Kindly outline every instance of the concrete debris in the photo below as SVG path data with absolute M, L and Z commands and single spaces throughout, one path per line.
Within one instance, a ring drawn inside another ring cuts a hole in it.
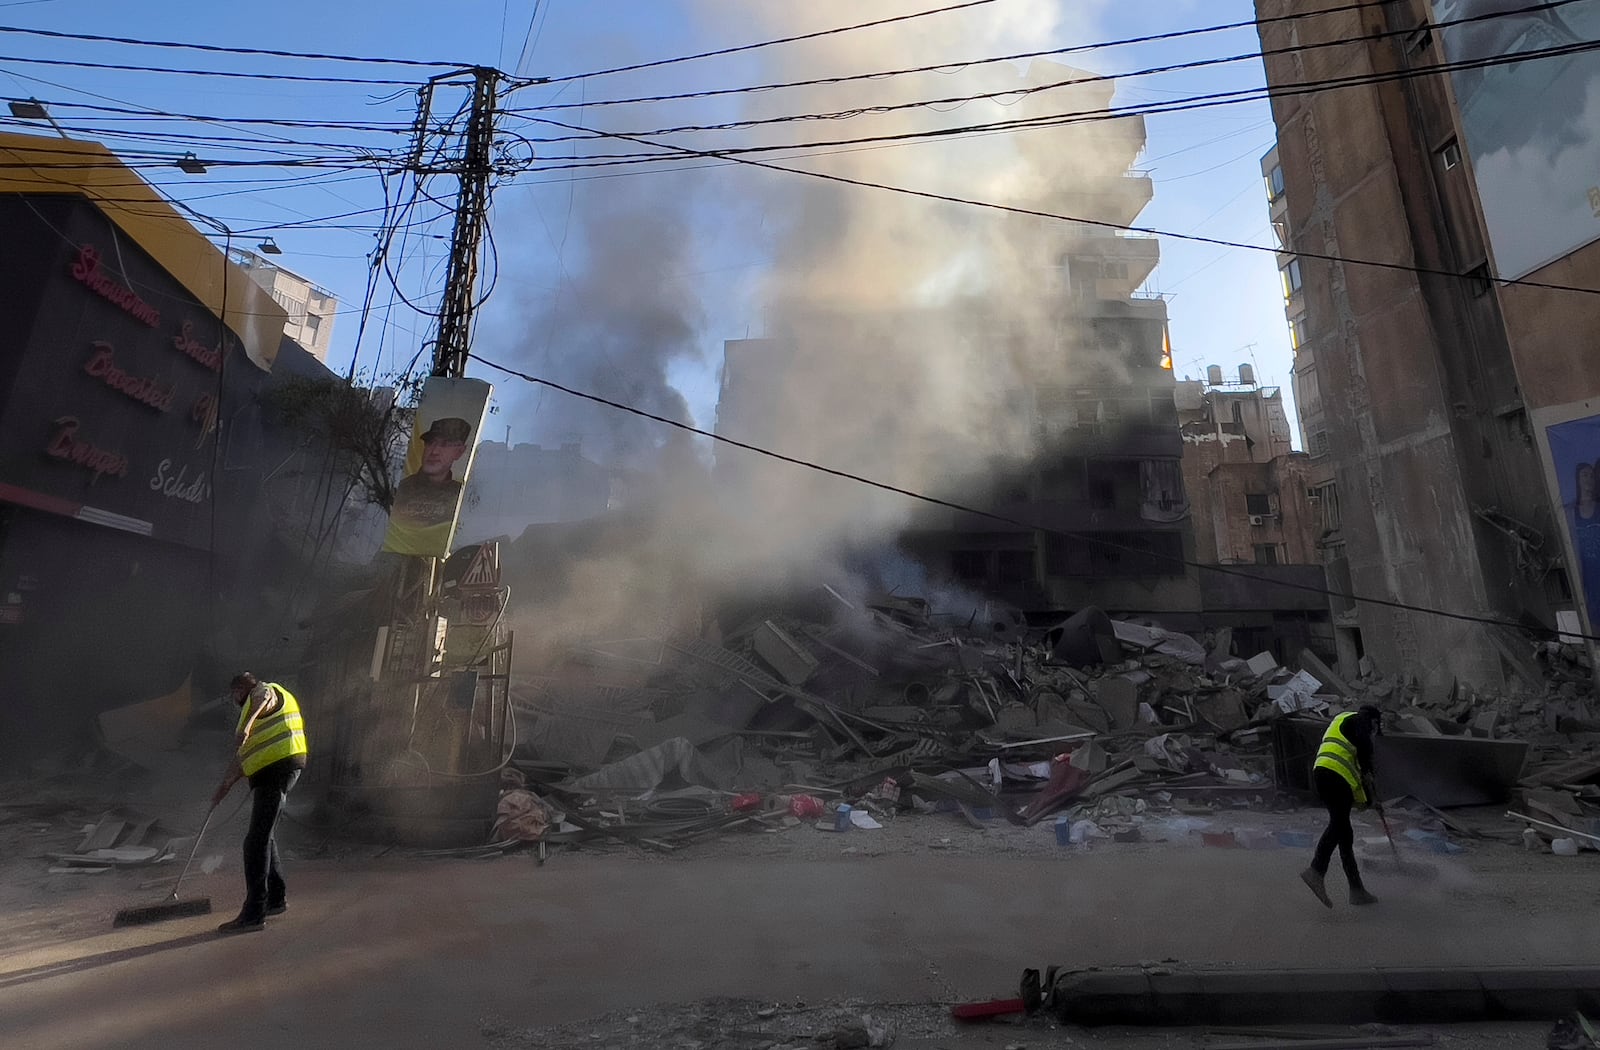
M 1268 675 L 1277 670 L 1279 665 L 1276 658 L 1270 652 L 1262 652 L 1249 659 L 1246 664 L 1251 674 L 1260 677 Z
M 1387 712 L 1385 747 L 1490 747 L 1498 775 L 1532 755 L 1525 786 L 1563 793 L 1524 807 L 1584 844 L 1600 813 L 1600 749 L 1575 759 L 1571 745 L 1587 733 L 1600 746 L 1600 706 L 1593 705 L 1587 657 L 1574 646 L 1544 645 L 1530 651 L 1546 675 L 1547 697 L 1472 695 L 1453 682 L 1429 683 L 1373 674 L 1343 675 L 1309 650 L 1234 659 L 1214 633 L 1203 642 L 1152 623 L 1117 620 L 1093 608 L 1051 626 L 1033 627 L 1012 609 L 992 610 L 951 625 L 921 600 L 883 597 L 851 602 L 822 587 L 815 599 L 753 610 L 696 640 L 633 639 L 577 646 L 563 666 L 511 683 L 514 710 L 532 723 L 510 764 L 526 775 L 512 821 L 533 813 L 525 798 L 566 816 L 544 828 L 505 822 L 499 831 L 556 845 L 613 840 L 666 851 L 707 835 L 832 823 L 843 804 L 852 807 L 843 827 L 868 827 L 911 816 L 1033 825 L 1067 807 L 1066 839 L 1131 841 L 1176 815 L 1131 807 L 1270 805 L 1275 793 L 1309 790 L 1309 756 L 1328 716 L 1371 703 Z M 1400 778 L 1397 794 L 1419 798 L 1418 825 L 1462 836 L 1436 808 L 1465 802 L 1424 777 Z

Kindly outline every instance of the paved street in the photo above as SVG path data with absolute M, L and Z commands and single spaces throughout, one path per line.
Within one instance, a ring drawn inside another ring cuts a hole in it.
M 839 998 L 900 1003 L 1009 995 L 1025 965 L 1112 964 L 1170 958 L 1196 963 L 1308 965 L 1320 949 L 1328 962 L 1356 965 L 1556 964 L 1592 960 L 1600 916 L 1592 906 L 1593 857 L 1566 860 L 1489 847 L 1426 885 L 1374 878 L 1384 902 L 1372 910 L 1322 910 L 1293 877 L 1303 859 L 1289 852 L 1159 849 L 1014 859 L 926 854 L 820 860 L 558 856 L 541 868 L 524 855 L 483 862 L 373 859 L 296 863 L 292 911 L 262 933 L 221 939 L 210 932 L 236 902 L 236 877 L 220 872 L 192 887 L 215 898 L 218 915 L 113 932 L 108 921 L 117 907 L 161 894 L 130 891 L 137 878 L 97 883 L 57 904 L 7 915 L 0 964 L 0 1046 L 157 1049 L 319 1046 L 490 1047 L 494 1033 L 582 1020 L 605 1012 L 721 997 L 816 1001 Z

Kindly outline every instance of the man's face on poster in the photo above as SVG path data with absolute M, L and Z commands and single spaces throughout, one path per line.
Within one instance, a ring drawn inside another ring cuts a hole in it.
M 467 447 L 466 442 L 453 440 L 436 436 L 425 441 L 421 473 L 430 480 L 438 482 L 450 477 L 455 464 L 465 452 Z

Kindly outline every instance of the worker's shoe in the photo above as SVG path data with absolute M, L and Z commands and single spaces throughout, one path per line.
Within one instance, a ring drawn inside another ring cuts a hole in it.
M 267 904 L 264 914 L 269 917 L 285 914 L 287 910 L 287 906 L 286 902 L 281 902 L 274 904 Z
M 1328 908 L 1333 908 L 1333 903 L 1325 888 L 1325 876 L 1308 867 L 1300 875 L 1302 880 L 1319 900 Z
M 257 918 L 244 915 L 240 915 L 234 919 L 217 926 L 218 932 L 224 935 L 264 930 L 265 925 L 264 918 Z
M 1369 905 L 1377 903 L 1378 899 L 1361 885 L 1355 885 L 1350 888 L 1349 898 L 1351 905 Z

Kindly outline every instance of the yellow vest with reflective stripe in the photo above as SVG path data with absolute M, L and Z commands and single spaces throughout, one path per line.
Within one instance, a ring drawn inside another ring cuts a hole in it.
M 274 763 L 298 755 L 307 755 L 308 747 L 300 709 L 294 696 L 284 687 L 275 683 L 268 683 L 268 688 L 276 691 L 283 701 L 277 712 L 257 720 L 238 752 L 241 769 L 247 778 Z M 238 730 L 242 731 L 250 715 L 251 705 L 248 700 L 240 714 Z
M 1337 773 L 1348 782 L 1358 805 L 1364 805 L 1367 800 L 1360 773 L 1357 753 L 1353 744 L 1343 733 L 1342 728 L 1345 721 L 1355 716 L 1348 711 L 1335 717 L 1326 731 L 1313 767 L 1328 769 Z

